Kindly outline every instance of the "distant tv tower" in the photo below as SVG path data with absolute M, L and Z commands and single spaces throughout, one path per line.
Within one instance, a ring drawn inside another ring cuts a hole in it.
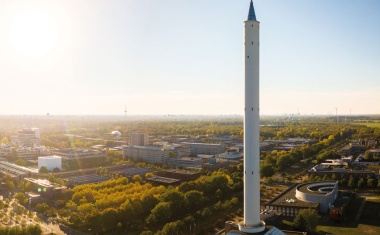
M 124 110 L 125 114 L 125 119 L 127 116 L 127 109 L 125 104 L 125 112 Z
M 336 113 L 336 121 L 338 124 L 338 116 L 337 111 L 337 107 L 335 107 Z

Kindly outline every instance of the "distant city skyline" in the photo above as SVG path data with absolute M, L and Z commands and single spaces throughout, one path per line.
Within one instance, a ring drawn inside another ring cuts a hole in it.
M 52 115 L 126 115 L 145 115 L 183 114 L 188 115 L 243 115 L 244 93 L 243 22 L 248 14 L 247 7 L 249 0 L 203 0 L 181 1 L 169 0 L 161 1 L 147 0 L 143 1 L 123 0 L 48 1 L 44 0 L 27 1 L 6 0 L 0 2 L 0 77 L 2 82 L 0 115 L 18 114 L 41 115 L 48 113 Z M 260 45 L 260 111 L 261 115 L 286 114 L 335 114 L 337 109 L 338 115 L 380 114 L 380 28 L 380 2 L 376 0 L 350 1 L 308 0 L 255 0 L 256 18 L 261 22 Z

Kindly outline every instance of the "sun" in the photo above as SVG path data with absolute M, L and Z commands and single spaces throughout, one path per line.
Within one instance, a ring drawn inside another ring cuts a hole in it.
M 9 36 L 11 43 L 16 50 L 21 53 L 27 56 L 34 57 L 40 57 L 45 55 L 52 51 L 56 44 L 59 38 L 59 31 L 53 17 L 48 12 L 41 10 L 33 10 L 25 10 L 13 16 L 11 21 L 9 25 Z

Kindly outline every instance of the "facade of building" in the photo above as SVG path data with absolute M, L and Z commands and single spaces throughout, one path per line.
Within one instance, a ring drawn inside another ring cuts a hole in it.
M 149 144 L 149 138 L 148 134 L 142 133 L 135 133 L 130 135 L 130 145 L 135 146 L 145 146 Z
M 101 165 L 106 159 L 106 153 L 101 151 L 94 151 L 94 150 L 70 148 L 71 149 L 49 150 L 47 153 L 50 155 L 54 155 L 58 156 L 62 158 L 62 164 L 64 167 L 73 168 L 93 167 Z
M 61 171 L 62 167 L 62 158 L 58 156 L 46 156 L 42 157 L 38 157 L 38 169 L 41 169 L 41 167 L 45 167 L 50 171 L 51 171 L 56 168 L 60 169 Z
M 178 144 L 172 144 L 170 145 L 166 144 L 162 147 L 168 150 L 173 152 L 175 157 L 188 157 L 191 152 L 190 153 L 190 148 L 187 146 L 182 145 Z
M 198 158 L 182 157 L 177 157 L 175 158 L 169 158 L 168 161 L 167 165 L 171 166 L 172 167 L 184 167 L 197 168 L 201 168 L 202 166 L 202 159 Z
M 0 144 L 0 157 L 6 157 L 12 155 L 12 147 L 10 145 L 6 145 L 2 144 L 1 146 Z
M 327 213 L 330 207 L 333 207 L 333 204 L 337 198 L 338 194 L 338 182 L 322 182 L 318 183 L 309 183 L 301 184 L 296 187 L 296 192 L 295 197 L 301 201 L 315 203 L 319 203 L 319 210 L 323 213 Z
M 146 146 L 129 146 L 123 148 L 123 155 L 124 157 L 133 159 L 137 160 L 141 160 L 149 163 L 162 164 L 167 164 L 167 163 L 169 156 L 169 150 L 162 148 Z
M 19 130 L 18 133 L 18 135 L 12 136 L 11 137 L 11 144 L 17 146 L 33 147 L 37 147 L 40 146 L 40 132 L 39 128 L 24 128 L 23 130 Z
M 159 176 L 171 178 L 178 179 L 182 181 L 191 181 L 195 180 L 200 177 L 200 173 L 196 171 L 192 171 L 175 169 L 167 169 L 157 172 L 158 177 Z
M 60 194 L 61 194 L 62 190 L 67 188 L 67 187 L 60 185 L 51 183 L 51 182 L 45 179 L 40 179 L 28 178 L 23 179 L 27 181 L 31 184 L 32 190 L 32 191 L 38 193 L 42 197 L 47 199 L 51 199 Z
M 213 154 L 211 155 L 219 154 L 224 152 L 225 148 L 224 144 L 214 144 L 200 143 L 196 143 L 184 142 L 183 145 L 189 147 L 190 149 L 190 153 L 195 154 Z
M 40 147 L 18 147 L 16 150 L 16 155 L 18 158 L 29 159 L 34 159 L 39 156 L 40 156 L 43 151 L 41 150 L 44 148 Z
M 296 217 L 300 210 L 305 209 L 313 209 L 318 212 L 327 213 L 330 207 L 331 209 L 338 195 L 338 182 L 328 181 L 326 182 L 309 183 L 294 185 L 286 190 L 282 193 L 265 204 L 266 209 L 273 210 L 277 212 L 282 212 L 284 216 Z

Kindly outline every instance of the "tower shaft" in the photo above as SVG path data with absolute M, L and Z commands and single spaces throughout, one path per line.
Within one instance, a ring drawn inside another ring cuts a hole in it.
M 249 226 L 257 226 L 260 222 L 260 179 L 259 166 L 260 162 L 259 127 L 259 26 L 259 22 L 255 20 L 249 20 L 244 22 L 245 66 L 245 103 L 244 126 L 244 223 Z

